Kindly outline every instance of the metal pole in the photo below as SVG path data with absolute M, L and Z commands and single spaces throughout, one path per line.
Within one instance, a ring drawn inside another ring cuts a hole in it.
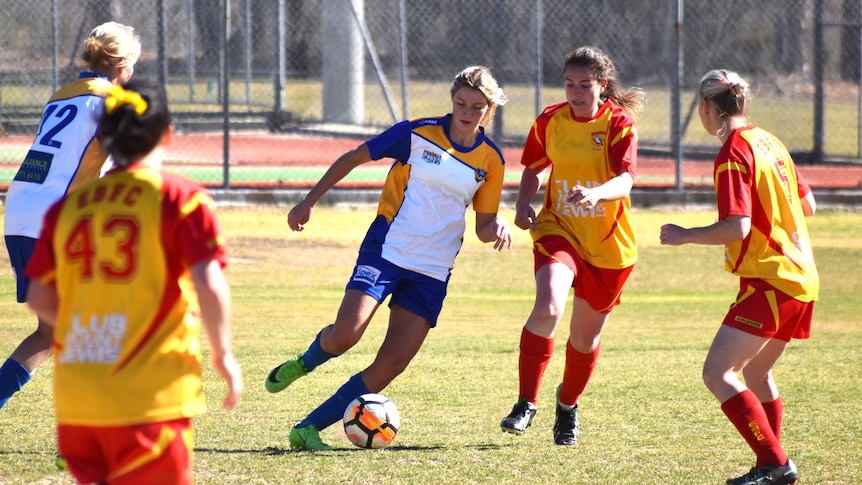
M 276 6 L 277 10 L 275 31 L 276 41 L 276 71 L 274 79 L 274 112 L 277 115 L 285 110 L 286 104 L 284 96 L 285 92 L 286 64 L 286 51 L 284 30 L 285 22 L 285 0 L 276 0 Z
M 536 0 L 535 7 L 536 11 L 535 20 L 536 70 L 535 103 L 535 113 L 537 117 L 543 110 L 542 94 L 543 81 L 543 0 Z
M 231 4 L 230 0 L 223 0 L 224 4 L 223 28 L 220 35 L 220 57 L 221 63 L 220 84 L 222 100 L 223 120 L 223 188 L 228 189 L 230 186 L 230 178 L 229 174 L 230 158 L 229 154 L 230 142 L 230 131 L 229 124 L 230 120 L 229 105 L 229 67 L 227 47 L 230 28 L 230 16 Z
M 59 62 L 58 33 L 57 31 L 58 27 L 58 6 L 57 4 L 58 0 L 53 0 L 51 5 L 52 25 L 52 46 L 53 50 L 52 71 L 52 92 L 56 92 L 59 88 Z
M 671 120 L 673 137 L 672 142 L 675 161 L 675 190 L 682 190 L 682 163 L 683 155 L 681 121 L 681 100 L 682 80 L 684 75 L 683 62 L 683 49 L 682 38 L 683 22 L 684 0 L 677 0 L 674 27 L 675 33 L 674 38 L 676 61 L 675 71 L 672 76 L 673 80 L 673 91 L 670 96 L 671 100 Z
M 859 40 L 859 77 L 857 81 L 857 157 L 862 156 L 862 0 L 859 1 L 859 9 L 856 14 L 855 25 L 858 30 Z
M 401 72 L 400 81 L 402 104 L 402 119 L 410 119 L 408 82 L 409 80 L 408 71 L 407 44 L 407 30 L 406 9 L 405 0 L 399 0 L 398 6 L 399 12 L 399 51 L 401 64 L 400 68 Z
M 364 14 L 357 8 L 357 0 L 350 0 L 350 4 L 353 15 L 362 38 L 368 51 L 383 94 L 389 108 L 393 121 L 398 121 L 398 115 L 395 109 L 395 104 L 390 91 L 388 83 L 386 80 L 384 72 L 375 47 L 373 43 L 364 18 Z M 364 0 L 360 4 L 364 6 Z
M 814 136 L 812 154 L 812 162 L 817 163 L 823 161 L 824 123 L 824 70 L 825 56 L 823 26 L 823 17 L 824 11 L 823 2 L 817 1 L 815 5 L 814 40 L 814 69 L 813 76 L 815 92 L 814 97 Z
M 163 86 L 167 87 L 167 70 L 166 38 L 167 24 L 165 5 L 165 0 L 159 0 L 157 3 L 157 42 L 158 60 L 158 82 Z
M 187 0 L 188 20 L 188 33 L 189 37 L 188 62 L 189 76 L 188 80 L 189 94 L 189 101 L 193 103 L 195 99 L 196 83 L 196 57 L 195 42 L 196 38 L 195 34 L 194 13 L 193 0 Z
M 244 27 L 245 29 L 245 92 L 247 108 L 248 106 L 250 109 L 251 101 L 252 69 L 252 39 L 251 30 L 252 26 L 251 13 L 251 0 L 246 0 L 245 5 Z

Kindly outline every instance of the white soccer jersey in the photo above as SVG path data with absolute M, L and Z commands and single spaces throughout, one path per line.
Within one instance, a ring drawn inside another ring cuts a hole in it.
M 448 130 L 450 116 L 401 122 L 366 143 L 373 159 L 391 157 L 396 159 L 385 182 L 378 209 L 378 217 L 371 226 L 360 251 L 375 252 L 388 261 L 400 267 L 446 282 L 462 244 L 465 228 L 465 212 L 471 201 L 476 212 L 497 213 L 504 174 L 504 161 L 499 149 L 482 132 L 472 147 L 457 146 L 450 141 Z
M 96 137 L 99 120 L 103 112 L 104 95 L 111 84 L 108 80 L 93 73 L 83 72 L 78 80 L 63 87 L 52 96 L 45 107 L 36 137 L 7 191 L 4 235 L 38 238 L 44 215 L 50 206 L 68 192 L 98 177 L 106 158 Z

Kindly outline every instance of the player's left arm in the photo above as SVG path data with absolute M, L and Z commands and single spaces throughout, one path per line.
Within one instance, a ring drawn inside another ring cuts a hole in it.
M 574 186 L 566 195 L 566 201 L 570 203 L 582 205 L 586 208 L 590 209 L 600 202 L 620 200 L 629 197 L 633 184 L 633 177 L 629 172 L 625 172 L 612 178 L 603 184 L 589 188 L 579 185 Z
M 55 286 L 46 284 L 36 280 L 31 280 L 28 287 L 27 298 L 27 305 L 38 317 L 42 321 L 46 323 L 52 328 L 56 327 L 56 323 L 59 305 L 59 297 Z
M 227 382 L 228 390 L 221 406 L 226 409 L 233 409 L 239 401 L 243 386 L 241 372 L 231 350 L 231 323 L 230 319 L 231 305 L 231 299 L 229 289 L 220 262 L 214 256 L 197 263 L 191 267 L 190 272 L 199 301 L 201 319 L 207 335 L 211 350 L 211 362 L 216 372 Z
M 741 240 L 747 237 L 751 228 L 751 217 L 738 215 L 731 215 L 708 226 L 688 228 L 683 228 L 674 224 L 667 224 L 661 227 L 660 234 L 661 244 L 676 246 L 686 244 L 722 245 Z
M 495 213 L 476 212 L 476 233 L 478 238 L 484 243 L 494 242 L 494 248 L 499 251 L 506 249 L 511 249 L 512 239 L 512 232 L 508 223 L 505 218 Z

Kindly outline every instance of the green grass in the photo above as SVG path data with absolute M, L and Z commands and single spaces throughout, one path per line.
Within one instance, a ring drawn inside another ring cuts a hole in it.
M 566 325 L 558 330 L 556 349 L 541 391 L 537 421 L 522 438 L 500 432 L 499 423 L 517 397 L 518 334 L 534 300 L 529 235 L 518 231 L 513 250 L 497 254 L 468 231 L 454 271 L 441 320 L 410 367 L 383 392 L 399 406 L 403 424 L 394 445 L 381 451 L 352 448 L 335 425 L 321 433 L 337 450 L 315 454 L 290 451 L 287 442 L 288 430 L 351 375 L 370 363 L 385 333 L 388 310 L 382 306 L 362 341 L 348 353 L 330 362 L 279 395 L 267 394 L 262 385 L 268 369 L 307 346 L 321 326 L 332 321 L 373 208 L 318 208 L 303 233 L 290 233 L 285 224 L 286 209 L 224 207 L 219 210 L 233 259 L 228 271 L 234 299 L 234 346 L 248 386 L 238 409 L 229 412 L 217 409 L 224 387 L 208 366 L 204 377 L 210 412 L 196 419 L 195 474 L 197 484 L 378 483 L 426 483 L 713 484 L 748 470 L 754 458 L 700 380 L 702 362 L 722 316 L 735 295 L 737 280 L 723 271 L 721 247 L 661 247 L 657 234 L 661 223 L 707 224 L 714 220 L 714 211 L 639 210 L 635 212 L 641 259 L 603 335 L 603 354 L 581 403 L 581 439 L 575 447 L 557 447 L 552 442 L 553 393 L 562 373 Z M 801 470 L 800 484 L 862 484 L 862 389 L 859 384 L 862 355 L 862 333 L 859 329 L 862 247 L 862 212 L 819 212 L 810 222 L 822 285 L 811 340 L 794 342 L 773 372 L 785 398 L 784 446 Z M 34 379 L 0 413 L 0 483 L 71 484 L 69 476 L 53 467 L 55 449 L 51 407 L 52 365 L 44 365 Z M 0 355 L 5 356 L 34 326 L 35 320 L 14 298 L 12 277 L 0 278 Z

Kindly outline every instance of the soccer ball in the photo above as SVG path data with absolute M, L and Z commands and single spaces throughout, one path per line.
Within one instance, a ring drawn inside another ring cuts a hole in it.
M 400 416 L 394 403 L 385 396 L 374 393 L 369 393 L 356 398 L 346 408 L 343 417 L 344 430 L 350 442 L 361 448 L 383 448 L 390 444 L 394 439 L 400 425 Z

